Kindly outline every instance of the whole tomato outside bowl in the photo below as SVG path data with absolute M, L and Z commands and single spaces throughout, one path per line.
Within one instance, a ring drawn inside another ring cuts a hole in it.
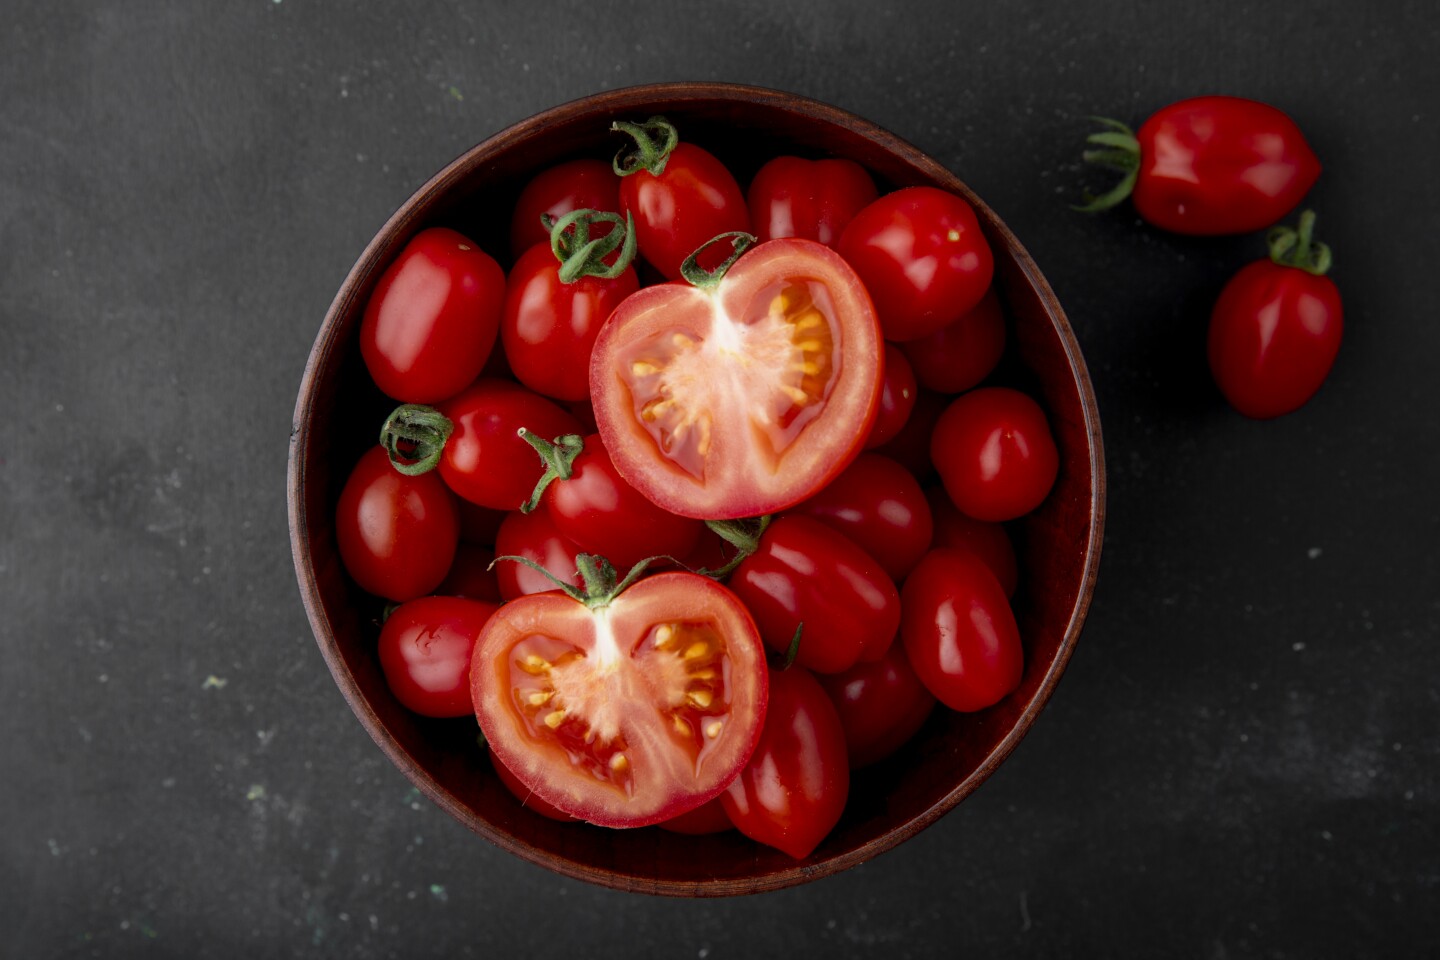
M 626 88 L 566 103 L 505 129 L 475 146 L 433 177 L 391 217 L 353 265 L 321 326 L 301 384 L 291 438 L 288 493 L 292 550 L 303 600 L 319 646 L 345 699 L 383 752 L 425 795 L 473 831 L 526 860 L 569 876 L 624 890 L 679 896 L 718 896 L 761 892 L 810 881 L 864 862 L 921 832 L 979 787 L 1011 753 L 1042 711 L 1074 650 L 1091 598 L 1099 561 L 1104 509 L 1104 469 L 1097 406 L 1079 346 L 1057 300 L 1035 264 L 1003 222 L 953 174 L 914 147 L 876 125 L 832 106 L 780 92 L 733 84 L 681 83 Z M 410 712 L 389 691 L 376 652 L 383 603 L 348 578 L 338 555 L 334 517 L 342 485 L 361 453 L 375 444 L 379 425 L 395 404 L 373 386 L 362 359 L 357 336 L 365 304 L 384 270 L 419 229 L 438 225 L 460 229 L 508 267 L 510 209 L 526 180 L 555 163 L 582 156 L 608 158 L 623 144 L 609 129 L 614 119 L 641 120 L 663 114 L 688 139 L 717 154 L 744 184 L 766 160 L 782 154 L 853 159 L 871 172 L 882 191 L 923 184 L 954 192 L 972 204 L 995 257 L 995 281 L 1010 322 L 1006 376 L 1041 401 L 1061 454 L 1058 480 L 1043 506 L 1008 527 L 1019 557 L 1020 581 L 1013 603 L 1025 646 L 1025 672 L 1019 688 L 995 706 L 971 715 L 936 709 L 920 732 L 890 758 L 855 772 L 842 821 L 808 858 L 798 860 L 732 832 L 694 836 L 653 828 L 615 830 L 546 819 L 521 805 L 493 771 L 473 718 L 435 721 Z

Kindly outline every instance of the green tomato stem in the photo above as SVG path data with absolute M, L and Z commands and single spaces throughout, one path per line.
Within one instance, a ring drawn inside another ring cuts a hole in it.
M 520 508 L 522 513 L 529 514 L 537 507 L 546 489 L 554 480 L 567 480 L 573 475 L 573 461 L 584 449 L 583 437 L 574 434 L 557 437 L 554 441 L 548 441 L 522 427 L 517 432 L 518 436 L 530 444 L 537 452 L 545 468 L 530 497 Z
M 670 154 L 678 144 L 679 140 L 676 128 L 662 117 L 656 116 L 641 124 L 624 121 L 615 121 L 610 128 L 612 132 L 622 132 L 631 136 L 635 142 L 634 147 L 622 148 L 613 160 L 612 167 L 615 173 L 623 178 L 644 170 L 657 177 L 663 173 Z
M 1279 225 L 1272 228 L 1267 235 L 1270 259 L 1277 264 L 1297 268 L 1316 276 L 1324 276 L 1333 264 L 1333 257 L 1329 246 L 1313 239 L 1313 232 L 1316 215 L 1312 210 L 1305 210 L 1300 215 L 1297 227 Z
M 1108 129 L 1089 135 L 1087 142 L 1103 149 L 1083 151 L 1082 157 L 1085 162 L 1123 173 L 1123 177 L 1112 189 L 1098 196 L 1086 191 L 1081 204 L 1070 206 L 1077 211 L 1091 213 L 1109 209 L 1119 204 L 1131 194 L 1138 179 L 1140 159 L 1140 144 L 1132 130 L 1121 121 L 1098 116 L 1090 118 Z
M 616 279 L 633 263 L 637 249 L 632 215 L 627 214 L 623 221 L 618 214 L 582 208 L 556 220 L 547 214 L 542 216 L 542 221 L 550 232 L 551 249 L 560 263 L 559 278 L 566 285 L 588 276 L 603 279 Z M 591 227 L 600 222 L 612 224 L 612 229 L 604 236 L 591 239 Z M 621 251 L 612 265 L 604 260 L 617 250 Z
M 711 289 L 718 285 L 726 273 L 745 252 L 759 240 L 756 236 L 743 231 L 731 231 L 719 235 L 707 241 L 687 257 L 681 264 L 680 271 L 683 278 L 692 285 L 703 290 Z M 733 247 L 729 256 L 713 270 L 706 270 L 699 265 L 698 258 L 708 248 L 723 241 L 729 241 Z
M 379 441 L 386 450 L 393 468 L 406 476 L 418 476 L 435 468 L 441 460 L 444 447 L 453 431 L 453 423 L 435 408 L 418 404 L 404 404 L 394 410 L 383 424 Z

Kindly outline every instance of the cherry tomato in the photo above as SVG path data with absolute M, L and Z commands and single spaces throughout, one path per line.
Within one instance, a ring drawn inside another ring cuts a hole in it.
M 962 513 L 952 502 L 943 487 L 931 487 L 924 492 L 930 506 L 934 524 L 933 546 L 967 550 L 978 556 L 995 575 L 1007 597 L 1013 597 L 1018 584 L 1018 566 L 1014 547 L 1003 525 L 999 523 L 977 520 Z
M 445 578 L 434 592 L 439 595 L 494 602 L 502 601 L 496 570 L 492 566 L 496 555 L 491 547 L 462 540 L 457 547 L 451 567 Z
M 934 187 L 916 186 L 883 195 L 859 212 L 846 228 L 837 245 L 838 252 L 855 268 L 874 300 L 886 340 L 907 341 L 923 337 L 953 323 L 975 307 L 990 286 L 995 262 L 972 207 L 964 199 Z
M 705 835 L 727 831 L 735 828 L 724 808 L 722 798 L 718 796 L 699 807 L 657 824 L 661 828 L 671 832 L 689 835 Z
M 437 475 L 405 476 L 393 469 L 384 448 L 377 446 L 365 452 L 347 479 L 340 496 L 336 514 L 336 540 L 342 563 L 352 578 L 367 592 L 401 603 L 429 593 L 445 578 L 453 559 L 459 536 L 459 520 L 454 497 Z
M 483 545 L 493 545 L 500 524 L 506 516 L 507 511 L 484 507 L 459 497 L 456 502 L 459 509 L 460 521 L 460 536 L 462 541 Z
M 705 519 L 753 517 L 783 509 L 813 494 L 853 459 L 870 427 L 881 388 L 881 339 L 870 300 L 855 274 L 830 248 L 807 240 L 777 240 L 751 248 L 717 282 L 703 287 L 673 284 L 645 287 L 622 303 L 599 334 L 592 358 L 590 382 L 599 431 L 619 473 L 652 501 L 674 514 Z
M 845 735 L 834 705 L 816 679 L 801 667 L 770 672 L 769 710 L 760 741 L 749 762 L 721 798 L 729 818 L 742 834 L 799 859 L 809 856 L 840 820 L 848 795 L 850 781 Z
M 682 262 L 706 243 L 724 232 L 750 232 L 750 221 L 744 195 L 732 174 L 713 154 L 690 143 L 679 142 L 673 126 L 657 118 L 643 124 L 617 122 L 612 129 L 623 130 L 637 139 L 634 152 L 617 157 L 613 170 L 623 178 L 619 187 L 621 213 L 633 216 L 639 253 L 668 279 L 680 279 Z
M 515 511 L 508 514 L 497 532 L 495 549 L 496 557 L 520 556 L 539 564 L 563 582 L 578 587 L 582 583 L 574 561 L 581 549 L 559 533 L 544 504 L 527 514 Z M 521 563 L 510 560 L 498 560 L 494 567 L 501 598 L 511 600 L 533 593 L 541 593 L 556 589 L 556 584 L 541 573 Z
M 1058 474 L 1059 456 L 1043 410 L 1030 396 L 1008 387 L 987 387 L 965 393 L 952 402 L 937 422 L 931 442 L 931 455 L 952 502 L 964 513 L 978 520 L 999 521 L 1013 519 L 1036 509 L 1048 494 Z
M 446 228 L 428 228 L 415 236 L 381 277 L 366 306 L 360 329 L 360 348 L 371 377 L 386 395 L 405 403 L 433 403 L 458 393 L 479 375 L 494 347 L 504 295 L 505 277 L 499 265 L 467 237 Z
M 543 222 L 543 216 L 547 214 L 557 220 L 574 211 L 587 209 L 619 213 L 619 181 L 608 163 L 600 160 L 585 158 L 562 163 L 543 171 L 528 183 L 521 192 L 512 215 L 510 238 L 512 255 L 518 258 L 536 244 L 550 242 L 550 232 Z
M 1103 120 L 1108 129 L 1089 138 L 1099 149 L 1085 152 L 1085 159 L 1127 174 L 1115 189 L 1079 208 L 1088 211 L 1107 209 L 1131 195 L 1138 215 L 1156 227 L 1178 233 L 1193 235 L 1241 234 L 1264 228 L 1284 218 L 1300 202 L 1319 176 L 1321 165 L 1293 119 L 1275 107 L 1252 100 L 1227 96 L 1205 96 L 1178 101 L 1157 111 L 1134 134 L 1120 121 Z
M 926 389 L 949 394 L 961 393 L 978 385 L 994 370 L 1003 354 L 1006 340 L 1005 317 L 993 285 L 977 306 L 950 324 L 924 337 L 904 343 L 901 348 L 913 368 L 915 380 Z
M 398 606 L 383 623 L 378 642 L 379 661 L 391 692 L 408 709 L 428 717 L 458 717 L 473 714 L 469 678 L 470 663 L 476 637 L 500 604 L 445 596 L 431 596 L 414 599 Z
M 933 523 L 930 507 L 918 482 L 904 467 L 882 455 L 868 452 L 862 454 L 834 480 L 814 496 L 793 508 L 789 513 L 810 516 L 843 534 L 873 558 L 893 581 L 900 582 L 931 546 Z
M 918 395 L 918 388 L 911 364 L 897 346 L 888 343 L 884 345 L 883 376 L 881 393 L 877 405 L 875 418 L 864 445 L 865 449 L 872 449 L 884 445 L 902 431 L 913 409 Z
M 781 654 L 789 649 L 797 629 L 804 625 L 797 658 L 799 665 L 821 672 L 837 672 L 848 669 L 861 658 L 879 658 L 893 641 L 900 619 L 899 596 L 894 584 L 875 559 L 838 531 L 807 515 L 784 515 L 774 520 L 760 538 L 758 549 L 739 563 L 727 583 L 751 612 L 766 644 Z
M 1318 258 L 1314 257 L 1309 233 L 1314 216 L 1307 211 L 1302 217 L 1299 233 L 1283 228 L 1272 235 L 1277 242 L 1288 236 L 1291 244 L 1303 244 L 1303 248 L 1285 246 L 1269 260 L 1256 261 L 1241 269 L 1224 287 L 1213 309 L 1208 335 L 1208 357 L 1212 374 L 1225 399 L 1240 413 L 1259 420 L 1277 417 L 1302 407 L 1321 388 L 1337 356 L 1343 332 L 1343 308 L 1337 285 L 1324 274 L 1329 265 L 1329 250 L 1320 245 Z
M 922 684 L 911 665 L 902 643 L 894 643 L 881 660 L 859 663 L 843 673 L 816 676 L 836 707 L 845 735 L 850 766 L 855 769 L 877 762 L 895 752 L 921 728 L 937 701 Z
M 546 818 L 562 822 L 573 822 L 577 819 L 565 813 L 537 796 L 515 776 L 491 747 L 487 743 L 487 753 L 497 777 L 509 792 L 526 808 Z
M 812 240 L 833 248 L 843 230 L 859 211 L 878 197 L 878 191 L 868 172 L 856 162 L 841 158 L 808 160 L 792 156 L 779 156 L 765 163 L 753 178 L 747 192 L 748 207 L 754 231 L 761 241 L 793 237 Z
M 902 594 L 903 616 L 900 633 L 906 653 L 921 682 L 936 698 L 954 710 L 968 712 L 991 706 L 1018 686 L 1023 672 L 1023 650 L 1018 627 L 1003 589 L 983 561 L 967 551 L 942 548 L 929 552 L 907 579 Z
M 476 716 L 491 747 L 518 779 L 536 795 L 565 813 L 604 826 L 627 827 L 657 823 L 695 808 L 718 795 L 746 764 L 759 738 L 766 711 L 768 681 L 762 645 L 749 614 L 729 590 L 709 578 L 682 572 L 664 572 L 640 579 L 615 596 L 590 588 L 587 603 L 558 592 L 530 595 L 505 604 L 489 621 L 477 642 L 470 672 Z
M 930 454 L 930 444 L 935 425 L 951 401 L 950 397 L 923 389 L 917 392 L 914 405 L 908 418 L 898 433 L 887 442 L 875 448 L 873 452 L 889 457 L 899 463 L 923 483 L 931 479 L 936 473 Z

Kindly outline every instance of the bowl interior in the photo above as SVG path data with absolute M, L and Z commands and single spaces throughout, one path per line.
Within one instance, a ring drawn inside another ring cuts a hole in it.
M 396 213 L 358 259 L 322 324 L 302 384 L 291 441 L 290 502 L 292 544 L 301 590 L 317 641 L 344 696 L 378 745 L 423 792 L 467 826 L 517 855 L 572 876 L 624 889 L 675 895 L 728 895 L 789 886 L 863 862 L 920 831 L 974 790 L 1011 752 L 1047 700 L 1075 645 L 1093 587 L 1101 537 L 1104 481 L 1098 415 L 1084 363 L 1064 314 L 1034 263 L 997 216 L 954 175 L 894 135 L 836 108 L 768 90 L 721 84 L 672 84 L 626 89 L 568 103 L 509 128 L 473 148 L 427 183 Z M 375 654 L 381 603 L 348 581 L 339 561 L 332 521 L 341 486 L 393 404 L 372 385 L 359 354 L 356 335 L 363 307 L 381 272 L 415 233 L 432 224 L 457 228 L 507 265 L 509 212 L 524 181 L 548 165 L 578 156 L 610 157 L 624 138 L 607 130 L 612 119 L 643 120 L 660 113 L 675 123 L 683 136 L 723 159 L 743 185 L 765 160 L 778 154 L 849 157 L 871 170 L 882 190 L 927 183 L 962 195 L 974 205 L 996 258 L 996 280 L 1010 320 L 1007 359 L 997 377 L 1031 391 L 1046 408 L 1062 456 L 1058 482 L 1042 509 L 1010 525 L 1023 575 L 1014 603 L 1027 654 L 1021 687 L 994 708 L 969 716 L 938 708 L 920 733 L 895 756 L 855 773 L 844 819 L 810 858 L 798 861 L 735 834 L 691 837 L 651 828 L 619 831 L 552 822 L 523 808 L 491 772 L 473 719 L 438 721 L 413 715 L 390 696 Z

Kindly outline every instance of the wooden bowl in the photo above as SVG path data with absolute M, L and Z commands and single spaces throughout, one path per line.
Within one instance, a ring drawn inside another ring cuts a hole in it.
M 391 217 L 351 269 L 321 326 L 301 384 L 291 438 L 288 493 L 292 549 L 303 598 L 316 639 L 345 698 L 376 743 L 422 792 L 472 830 L 521 857 L 566 875 L 624 890 L 680 896 L 719 896 L 777 889 L 826 876 L 872 858 L 921 832 L 970 794 L 1004 761 L 1040 714 L 1074 649 L 1092 594 L 1099 558 L 1104 508 L 1104 468 L 1097 408 L 1081 352 L 1060 306 L 1034 262 L 1000 219 L 952 173 L 897 136 L 833 106 L 770 90 L 729 84 L 683 83 L 644 86 L 603 93 L 556 107 L 487 138 L 433 177 Z M 378 425 L 393 405 L 370 382 L 356 340 L 363 307 L 383 270 L 417 231 L 428 225 L 456 226 L 506 265 L 510 208 L 525 180 L 548 165 L 578 156 L 611 157 L 623 139 L 607 131 L 613 119 L 643 120 L 660 113 L 673 121 L 684 138 L 716 152 L 744 185 L 763 161 L 777 154 L 848 157 L 867 167 L 883 190 L 924 183 L 952 191 L 973 204 L 996 258 L 996 278 L 1010 321 L 1005 379 L 1022 384 L 1047 409 L 1061 454 L 1060 478 L 1044 506 L 1011 526 L 1022 570 L 1015 605 L 1027 655 L 1020 689 L 978 715 L 937 709 L 921 732 L 895 756 L 856 773 L 844 818 L 811 856 L 801 862 L 738 835 L 685 836 L 653 828 L 614 830 L 548 820 L 522 807 L 492 773 L 473 719 L 437 721 L 411 714 L 390 695 L 375 654 L 381 603 L 350 582 L 339 561 L 333 519 L 341 486 L 360 453 L 375 442 Z

